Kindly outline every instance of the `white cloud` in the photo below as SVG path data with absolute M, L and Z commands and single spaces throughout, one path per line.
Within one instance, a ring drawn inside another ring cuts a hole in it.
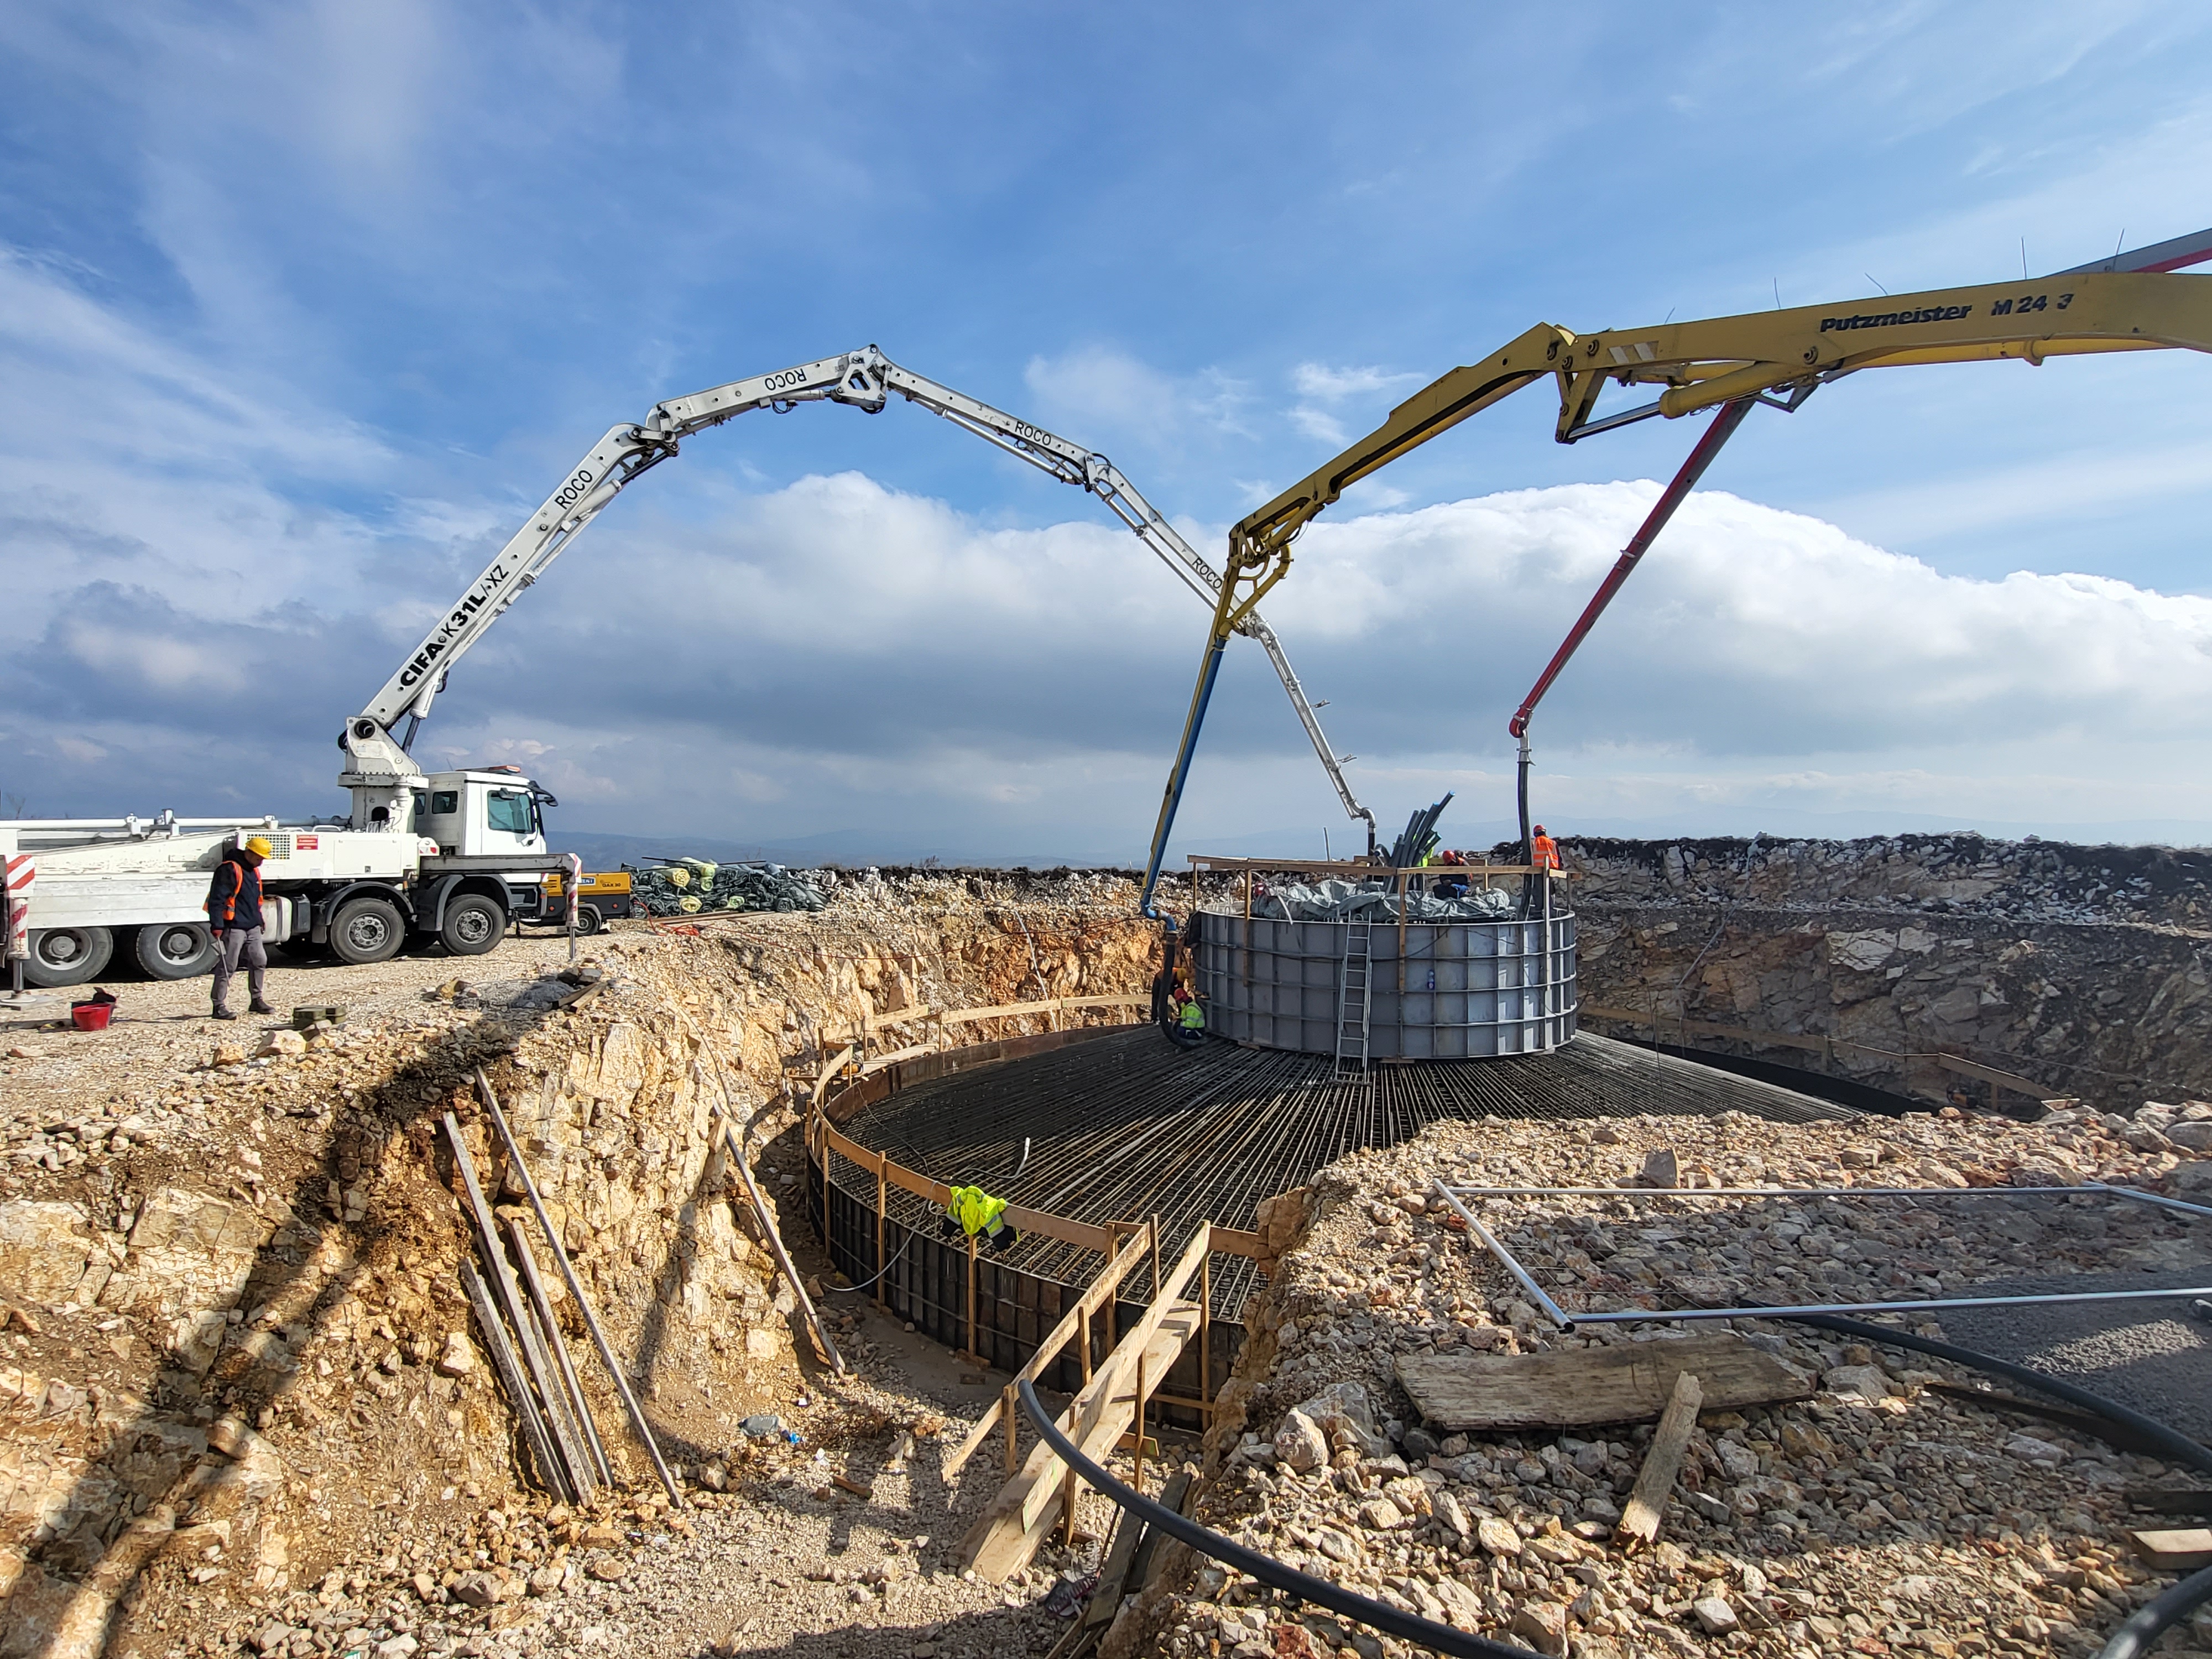
M 1082 421 L 1087 428 L 1118 428 L 1158 445 L 1196 428 L 1216 434 L 1246 434 L 1244 410 L 1250 398 L 1245 383 L 1212 367 L 1179 375 L 1168 374 L 1117 348 L 1088 345 L 1055 357 L 1033 356 L 1024 369 L 1024 383 L 1052 417 Z
M 1301 397 L 1331 403 L 1352 397 L 1366 397 L 1407 389 L 1419 383 L 1424 377 L 1415 373 L 1388 371 L 1372 365 L 1337 368 L 1308 361 L 1296 365 L 1291 376 L 1293 386 Z

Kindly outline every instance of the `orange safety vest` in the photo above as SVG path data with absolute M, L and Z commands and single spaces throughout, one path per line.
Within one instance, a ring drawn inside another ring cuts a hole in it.
M 1554 841 L 1549 836 L 1538 836 L 1533 838 L 1531 863 L 1537 870 L 1556 870 L 1563 868 Z

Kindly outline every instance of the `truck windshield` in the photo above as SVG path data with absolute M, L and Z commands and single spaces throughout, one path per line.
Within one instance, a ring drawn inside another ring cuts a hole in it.
M 531 803 L 527 793 L 495 789 L 487 798 L 487 824 L 489 829 L 525 836 L 530 835 L 533 829 Z

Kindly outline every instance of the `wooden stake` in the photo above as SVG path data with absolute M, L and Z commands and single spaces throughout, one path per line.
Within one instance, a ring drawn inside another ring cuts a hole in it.
M 876 1267 L 875 1299 L 880 1310 L 886 1309 L 884 1279 L 886 1269 L 885 1256 L 887 1198 L 886 1158 L 878 1152 L 877 1164 Z
M 465 1187 L 476 1227 L 477 1247 L 498 1304 L 511 1324 L 540 1397 L 545 1401 L 547 1437 L 555 1459 L 548 1466 L 549 1484 L 559 1496 L 573 1500 L 580 1495 L 582 1483 L 575 1472 L 583 1466 L 580 1451 L 569 1442 L 556 1407 L 557 1398 L 550 1365 L 538 1347 L 501 1245 L 497 1226 L 480 1187 L 471 1159 L 453 1114 L 447 1112 L 442 1119 Z
M 1662 1521 L 1664 1507 L 1676 1481 L 1702 1401 L 1702 1388 L 1697 1377 L 1687 1370 L 1679 1373 L 1667 1408 L 1661 1418 L 1622 1518 L 1616 1529 L 1616 1536 L 1648 1547 L 1656 1539 Z
M 1136 1358 L 1133 1431 L 1134 1449 L 1132 1488 L 1141 1496 L 1143 1488 L 1146 1408 L 1146 1410 L 1145 1357 L 1140 1350 Z
M 1012 1479 L 1018 1471 L 1018 1404 L 1015 1387 L 1009 1382 L 1002 1390 L 1002 1411 L 1006 1430 L 1005 1467 L 1007 1478 Z
M 966 1307 L 967 1316 L 967 1347 L 969 1357 L 980 1365 L 982 1362 L 977 1345 L 977 1272 L 978 1243 L 976 1234 L 969 1234 L 967 1240 Z
M 1208 1253 L 1201 1266 L 1200 1301 L 1200 1364 L 1198 1394 L 1201 1401 L 1211 1401 L 1210 1364 L 1211 1311 L 1211 1238 L 1212 1225 L 1209 1218 L 1200 1224 L 1207 1236 Z

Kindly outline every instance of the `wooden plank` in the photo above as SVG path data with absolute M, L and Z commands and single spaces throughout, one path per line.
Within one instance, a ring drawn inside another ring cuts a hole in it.
M 1231 1254 L 1255 1260 L 1261 1256 L 1263 1249 L 1262 1237 L 1256 1231 L 1231 1228 L 1216 1224 L 1212 1228 L 1212 1250 L 1217 1253 Z
M 1145 1372 L 1164 1376 L 1178 1358 L 1199 1328 L 1196 1304 L 1164 1300 L 1157 1307 L 1162 1316 L 1147 1328 L 1141 1327 L 1125 1340 L 1118 1366 L 1112 1356 L 1071 1408 L 1073 1425 L 1068 1433 L 1082 1451 L 1094 1461 L 1103 1461 L 1135 1421 L 1136 1387 Z M 1044 1513 L 1049 1503 L 1049 1492 L 1034 1489 L 1024 1499 L 1020 1518 L 1025 1528 Z
M 1194 1304 L 1176 1300 L 1206 1261 L 1211 1229 L 1201 1224 L 1183 1255 L 1163 1283 L 1163 1292 L 1115 1348 L 1057 1420 L 1086 1456 L 1101 1460 L 1134 1420 L 1132 1383 L 1140 1356 L 1148 1373 L 1164 1377 L 1202 1322 L 1201 1310 Z M 1003 1487 L 963 1537 L 959 1551 L 960 1563 L 993 1583 L 1026 1565 L 1051 1528 L 1053 1506 L 1067 1472 L 1050 1447 L 1042 1442 L 1031 1451 L 1020 1473 Z M 1150 1254 L 1134 1249 L 1127 1253 L 1133 1260 Z
M 824 1117 L 817 1133 L 831 1149 L 864 1168 L 874 1170 L 880 1161 L 884 1180 L 941 1206 L 950 1197 L 950 1187 L 900 1166 L 835 1128 Z M 1021 1232 L 1032 1232 L 1103 1255 L 1110 1254 L 1111 1236 L 1108 1229 L 1048 1212 L 1009 1204 L 1004 1216 Z
M 1086 1331 L 1089 1320 L 1110 1300 L 1142 1253 L 1133 1249 L 1109 1261 L 1080 1294 L 1076 1304 L 1050 1331 L 1014 1379 L 1035 1381 L 1079 1332 Z M 952 1480 L 989 1435 L 1001 1408 L 995 1406 L 980 1420 L 960 1445 L 941 1465 L 941 1479 Z
M 1656 1540 L 1663 1517 L 1664 1507 L 1675 1483 L 1702 1403 L 1698 1377 L 1686 1370 L 1676 1376 L 1668 1403 L 1656 1431 L 1614 1536 L 1649 1545 Z
M 2133 1531 L 2130 1534 L 2131 1543 L 2148 1565 L 2162 1571 L 2192 1571 L 2212 1565 L 2212 1528 L 2198 1528 L 2178 1529 L 2153 1529 Z
M 1680 1339 L 1508 1356 L 1466 1353 L 1401 1356 L 1396 1374 L 1431 1430 L 1442 1433 L 1570 1428 L 1649 1420 L 1666 1410 L 1679 1375 L 1695 1372 L 1709 1409 L 1728 1409 L 1808 1398 L 1817 1391 L 1817 1379 L 1796 1370 L 1730 1332 L 1702 1332 Z

